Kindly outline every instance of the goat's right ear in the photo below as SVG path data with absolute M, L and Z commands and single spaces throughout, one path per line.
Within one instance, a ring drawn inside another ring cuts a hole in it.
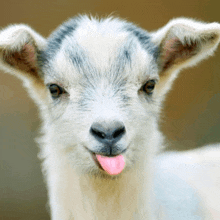
M 46 39 L 45 39 L 29 27 L 26 25 L 20 24 L 22 25 L 12 25 L 0 31 L 0 69 L 10 73 L 22 79 L 25 83 L 26 87 L 33 90 L 37 90 L 36 92 L 32 91 L 30 95 L 37 95 L 33 93 L 40 93 L 38 87 L 45 88 L 39 67 L 38 53 L 43 50 L 46 45 Z M 35 97 L 32 96 L 35 100 L 36 101 Z
M 170 88 L 173 81 L 176 77 L 178 72 L 183 68 L 189 67 L 194 65 L 213 54 L 220 42 L 220 23 L 206 23 L 197 21 L 192 19 L 184 18 L 178 18 L 173 20 L 172 20 L 166 25 L 157 31 L 152 34 L 152 41 L 159 47 L 158 53 L 158 57 L 157 61 L 159 66 L 160 82 L 157 88 L 160 90 L 160 94 L 165 94 Z

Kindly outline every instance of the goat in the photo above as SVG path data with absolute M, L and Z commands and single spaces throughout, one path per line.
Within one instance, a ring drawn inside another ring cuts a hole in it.
M 42 161 L 42 169 L 47 183 L 52 220 L 113 220 L 148 220 L 155 219 L 152 209 L 152 192 L 154 159 L 164 144 L 163 136 L 158 125 L 159 117 L 163 101 L 173 82 L 182 68 L 193 66 L 202 60 L 213 54 L 220 41 L 220 23 L 205 23 L 186 18 L 179 18 L 171 20 L 167 25 L 154 32 L 148 32 L 133 24 L 121 19 L 112 17 L 101 19 L 90 17 L 84 15 L 69 19 L 56 30 L 46 39 L 25 24 L 12 25 L 0 31 L 0 68 L 22 79 L 27 90 L 39 108 L 42 121 L 42 133 L 38 141 L 40 148 L 39 156 Z

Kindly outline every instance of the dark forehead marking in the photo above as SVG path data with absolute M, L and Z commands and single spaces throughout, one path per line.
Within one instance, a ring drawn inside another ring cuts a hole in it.
M 49 37 L 47 43 L 47 45 L 44 51 L 40 51 L 39 55 L 40 65 L 44 65 L 46 63 L 52 58 L 56 55 L 57 51 L 59 50 L 64 39 L 68 36 L 73 35 L 74 32 L 77 28 L 79 24 L 80 20 L 80 18 L 79 17 L 75 17 L 70 19 L 58 27 Z
M 124 51 L 125 58 L 130 61 L 131 60 L 131 56 L 129 51 L 126 49 Z
M 151 54 L 152 54 L 156 60 L 159 54 L 159 48 L 151 41 L 151 37 L 149 33 L 146 31 L 132 24 L 129 24 L 125 27 L 127 31 L 132 33 L 138 40 L 143 47 L 145 49 Z
M 130 65 L 131 68 L 132 60 L 132 53 L 135 53 L 135 46 L 131 40 L 129 39 L 128 38 L 122 47 L 118 48 L 118 55 L 117 55 L 115 60 L 114 61 L 111 65 L 111 72 L 114 72 L 114 74 L 118 74 L 117 75 L 123 72 L 126 65 Z
M 75 67 L 77 68 L 79 73 L 87 74 L 88 72 L 92 73 L 96 73 L 95 68 L 90 61 L 89 57 L 85 50 L 76 42 L 72 42 L 74 43 L 70 46 L 67 45 L 67 47 L 65 49 L 67 55 L 71 61 L 74 66 Z

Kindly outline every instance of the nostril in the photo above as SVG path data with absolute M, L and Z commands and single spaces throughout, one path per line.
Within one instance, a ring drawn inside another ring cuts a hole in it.
M 95 136 L 102 139 L 105 139 L 106 135 L 105 133 L 98 130 L 94 128 L 91 128 L 91 133 Z
M 111 145 L 117 142 L 121 139 L 125 132 L 125 127 L 122 123 L 118 122 L 106 123 L 103 122 L 102 124 L 100 123 L 93 123 L 90 129 L 90 134 L 97 140 L 102 143 Z
M 125 127 L 122 127 L 118 129 L 113 133 L 113 138 L 116 138 L 120 136 L 124 133 L 125 133 Z

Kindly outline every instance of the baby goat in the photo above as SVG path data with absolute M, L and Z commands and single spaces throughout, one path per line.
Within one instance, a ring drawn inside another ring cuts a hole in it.
M 158 128 L 159 113 L 165 95 L 170 88 L 180 69 L 194 65 L 214 52 L 220 40 L 220 24 L 216 23 L 208 24 L 184 18 L 174 19 L 165 26 L 157 31 L 150 33 L 128 22 L 115 18 L 97 19 L 84 16 L 79 16 L 64 22 L 47 40 L 26 25 L 12 25 L 0 31 L 0 67 L 5 71 L 13 74 L 21 78 L 30 95 L 39 107 L 42 120 L 42 136 L 39 140 L 40 150 L 40 157 L 43 162 L 43 171 L 47 181 L 52 220 L 150 220 L 155 219 L 152 213 L 151 188 L 153 172 L 152 167 L 152 162 L 157 152 L 163 145 L 163 137 Z

